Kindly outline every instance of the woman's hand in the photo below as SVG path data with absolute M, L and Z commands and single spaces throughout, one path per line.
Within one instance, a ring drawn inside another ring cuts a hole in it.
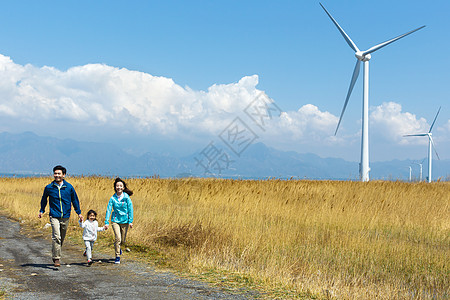
M 107 230 L 108 230 L 109 226 L 110 225 L 104 225 L 104 229 Z
M 129 227 L 132 228 L 133 228 L 133 223 L 129 223 Z

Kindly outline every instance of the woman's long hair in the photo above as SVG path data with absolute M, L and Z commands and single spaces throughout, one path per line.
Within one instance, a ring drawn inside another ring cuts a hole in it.
M 115 179 L 114 184 L 114 191 L 116 191 L 116 185 L 118 182 L 122 182 L 124 187 L 123 193 L 124 192 L 130 196 L 133 195 L 133 191 L 129 189 L 128 189 L 126 184 L 122 179 L 118 177 L 118 178 Z

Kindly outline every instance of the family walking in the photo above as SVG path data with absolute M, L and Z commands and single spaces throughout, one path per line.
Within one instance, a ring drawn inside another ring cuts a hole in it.
M 66 173 L 66 168 L 59 165 L 53 168 L 54 181 L 45 187 L 41 201 L 41 208 L 37 217 L 41 218 L 45 212 L 45 208 L 49 203 L 49 216 L 52 229 L 52 258 L 55 267 L 60 267 L 61 263 L 61 249 L 67 232 L 72 205 L 77 214 L 79 224 L 83 229 L 82 237 L 86 247 L 84 254 L 87 258 L 88 265 L 92 265 L 92 252 L 95 240 L 97 239 L 97 232 L 107 230 L 111 220 L 111 226 L 113 230 L 115 238 L 114 244 L 115 258 L 115 263 L 120 265 L 120 257 L 122 253 L 121 245 L 126 245 L 126 238 L 128 229 L 133 227 L 133 205 L 130 197 L 133 193 L 122 179 L 116 178 L 114 182 L 114 194 L 109 200 L 106 211 L 105 224 L 103 227 L 99 227 L 97 219 L 97 213 L 93 210 L 88 211 L 85 222 L 81 213 L 80 202 L 76 192 L 72 185 L 64 180 Z M 131 251 L 127 247 L 126 251 Z

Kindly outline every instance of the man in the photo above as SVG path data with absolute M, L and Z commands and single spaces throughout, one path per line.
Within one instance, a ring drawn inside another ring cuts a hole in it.
M 52 229 L 52 256 L 55 268 L 60 266 L 61 253 L 61 249 L 68 227 L 71 210 L 71 205 L 73 205 L 75 211 L 78 215 L 79 219 L 83 222 L 83 216 L 81 215 L 80 204 L 77 195 L 73 186 L 64 180 L 66 173 L 66 168 L 59 165 L 53 168 L 54 181 L 45 187 L 41 202 L 41 208 L 38 217 L 41 218 L 45 211 L 48 199 L 50 210 L 49 216 Z

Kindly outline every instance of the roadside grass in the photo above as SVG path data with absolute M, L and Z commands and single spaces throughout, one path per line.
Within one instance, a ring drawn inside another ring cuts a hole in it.
M 272 180 L 164 179 L 127 179 L 127 184 L 135 193 L 132 198 L 135 212 L 134 228 L 129 231 L 128 244 L 133 251 L 129 254 L 148 261 L 159 267 L 173 270 L 179 273 L 232 289 L 251 288 L 262 292 L 263 297 L 281 299 L 324 299 L 328 298 L 363 299 L 405 299 L 444 299 L 450 296 L 449 280 L 450 234 L 450 184 L 445 181 L 433 184 L 374 181 L 367 183 L 356 182 Z M 42 227 L 49 218 L 37 219 L 40 199 L 44 187 L 52 178 L 1 178 L 0 206 L 26 224 Z M 99 224 L 103 224 L 106 205 L 113 191 L 113 179 L 100 177 L 76 177 L 67 179 L 76 187 L 84 215 L 89 208 L 99 213 Z M 112 234 L 100 233 L 95 251 L 112 251 Z M 81 243 L 81 232 L 73 215 L 71 221 L 70 238 Z

